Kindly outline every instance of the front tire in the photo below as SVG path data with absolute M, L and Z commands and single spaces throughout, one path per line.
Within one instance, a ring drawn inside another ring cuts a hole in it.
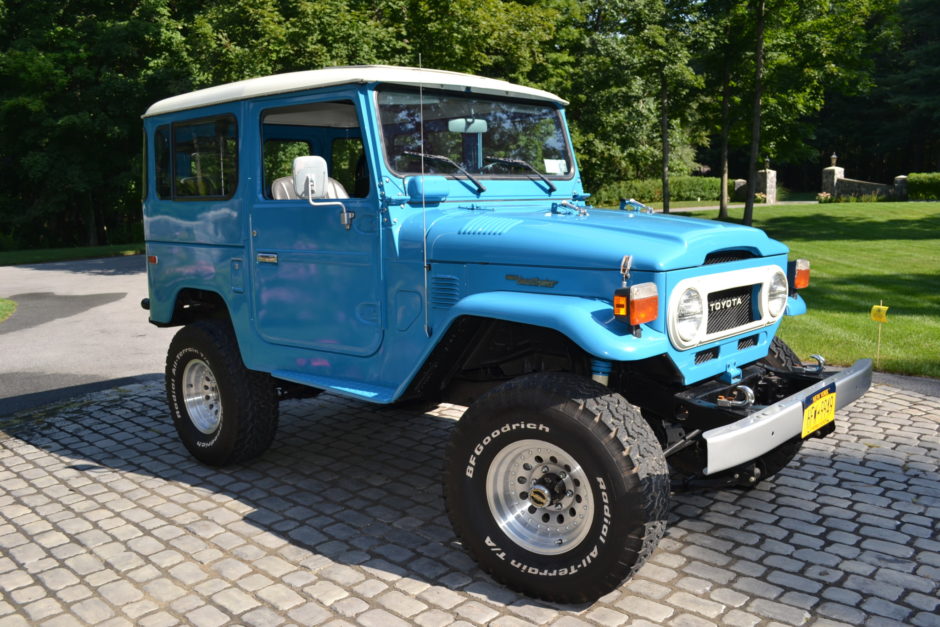
M 260 455 L 270 446 L 276 432 L 278 420 L 278 406 L 275 387 L 269 375 L 247 369 L 244 365 L 231 326 L 217 321 L 201 321 L 183 327 L 173 338 L 167 356 L 165 376 L 168 403 L 178 435 L 186 448 L 198 461 L 215 466 L 244 462 Z
M 760 457 L 756 462 L 760 475 L 761 480 L 769 479 L 789 465 L 802 448 L 803 440 L 797 437 L 779 446 Z M 774 369 L 792 372 L 802 369 L 802 363 L 799 357 L 792 348 L 776 335 L 772 340 L 769 348 L 768 355 L 759 362 Z M 742 486 L 749 488 L 758 484 Z
M 625 578 L 635 573 L 651 554 L 665 530 L 669 493 L 669 475 L 659 442 L 637 410 L 621 396 L 592 381 L 566 374 L 545 373 L 525 376 L 497 387 L 473 404 L 457 425 L 447 452 L 444 487 L 450 521 L 467 550 L 495 579 L 527 595 L 564 603 L 592 601 L 617 587 Z

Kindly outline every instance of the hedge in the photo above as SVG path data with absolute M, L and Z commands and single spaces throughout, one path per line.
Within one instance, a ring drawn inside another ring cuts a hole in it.
M 662 183 L 660 179 L 638 179 L 636 180 L 622 181 L 602 186 L 591 198 L 592 204 L 603 206 L 618 206 L 621 198 L 632 198 L 646 203 L 662 201 Z M 713 200 L 718 201 L 720 196 L 721 179 L 717 177 L 678 176 L 670 178 L 670 199 L 674 201 L 687 200 Z M 732 184 L 729 180 L 729 198 L 733 189 Z
M 940 199 L 940 172 L 931 172 L 929 173 L 909 173 L 907 181 L 907 186 L 908 198 L 911 200 L 936 200 Z

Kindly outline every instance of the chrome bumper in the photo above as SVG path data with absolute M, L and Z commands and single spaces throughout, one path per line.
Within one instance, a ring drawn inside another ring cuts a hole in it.
M 836 384 L 836 409 L 841 409 L 861 397 L 871 387 L 872 363 L 870 359 L 861 359 L 846 369 L 838 372 L 774 404 L 764 408 L 747 417 L 730 424 L 704 432 L 702 436 L 706 442 L 707 462 L 704 474 L 709 475 L 749 462 L 774 449 L 802 432 L 803 400 L 831 384 Z

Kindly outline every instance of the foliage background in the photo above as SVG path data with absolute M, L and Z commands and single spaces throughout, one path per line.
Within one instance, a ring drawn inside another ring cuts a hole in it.
M 140 241 L 140 115 L 153 101 L 189 90 L 260 75 L 344 64 L 389 63 L 471 72 L 547 89 L 571 101 L 568 114 L 586 185 L 590 190 L 663 175 L 719 173 L 721 135 L 727 135 L 731 177 L 745 177 L 754 76 L 755 6 L 764 6 L 761 148 L 789 187 L 814 191 L 829 154 L 836 151 L 852 177 L 888 181 L 896 174 L 940 170 L 940 3 L 931 0 L 245 0 L 0 0 L 0 249 Z

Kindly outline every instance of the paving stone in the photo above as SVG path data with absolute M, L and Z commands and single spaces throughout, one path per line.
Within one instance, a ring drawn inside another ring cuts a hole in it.
M 316 625 L 326 620 L 331 617 L 331 613 L 321 606 L 314 602 L 310 602 L 293 609 L 288 612 L 288 616 L 292 619 L 303 625 Z
M 218 609 L 210 605 L 205 605 L 186 614 L 186 618 L 191 624 L 203 627 L 218 627 L 228 622 L 230 618 Z
M 627 596 L 617 603 L 617 607 L 622 609 L 630 615 L 645 618 L 660 623 L 674 614 L 674 609 L 666 605 L 651 600 L 633 596 Z
M 239 619 L 246 624 L 255 627 L 274 627 L 285 622 L 285 619 L 275 612 L 268 608 L 260 608 L 246 613 Z
M 257 595 L 269 603 L 276 609 L 283 611 L 296 606 L 303 602 L 304 598 L 283 584 L 274 584 L 258 591 Z
M 373 609 L 364 613 L 357 617 L 357 622 L 365 627 L 406 627 L 410 624 L 408 622 L 396 617 L 385 610 L 377 609 Z
M 235 588 L 227 588 L 212 595 L 212 600 L 222 608 L 234 615 L 239 615 L 249 610 L 259 606 L 261 604 L 255 598 Z

